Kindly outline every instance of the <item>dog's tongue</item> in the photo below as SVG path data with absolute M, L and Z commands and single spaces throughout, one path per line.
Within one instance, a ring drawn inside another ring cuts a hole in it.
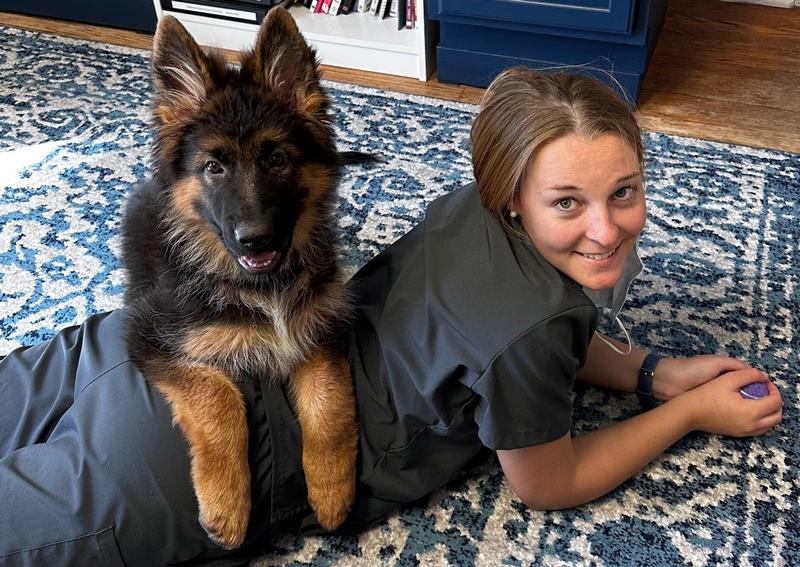
M 280 260 L 281 254 L 279 251 L 269 251 L 260 254 L 240 256 L 238 259 L 242 266 L 249 271 L 256 272 L 270 271 L 275 268 Z

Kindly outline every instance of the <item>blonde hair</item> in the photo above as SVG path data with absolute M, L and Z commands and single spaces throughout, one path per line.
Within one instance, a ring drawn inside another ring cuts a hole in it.
M 563 136 L 575 133 L 591 138 L 606 134 L 617 134 L 635 150 L 639 165 L 643 168 L 643 149 L 640 129 L 629 106 L 611 88 L 588 76 L 561 72 L 544 74 L 524 67 L 515 67 L 504 71 L 491 83 L 484 95 L 479 113 L 473 123 L 471 133 L 473 172 L 478 184 L 483 205 L 494 214 L 505 228 L 514 232 L 507 218 L 510 206 L 519 196 L 527 164 L 536 151 L 545 144 Z

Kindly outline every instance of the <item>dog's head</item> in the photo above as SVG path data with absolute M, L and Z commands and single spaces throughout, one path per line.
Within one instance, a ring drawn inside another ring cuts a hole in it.
M 331 192 L 338 178 L 339 164 L 328 114 L 329 101 L 319 83 L 314 51 L 308 46 L 289 13 L 282 9 L 271 9 L 260 28 L 254 49 L 242 55 L 239 66 L 229 65 L 220 54 L 203 51 L 176 18 L 166 17 L 160 21 L 154 40 L 153 65 L 156 88 L 154 111 L 157 134 L 154 160 L 157 173 L 171 192 L 169 223 L 172 229 L 172 242 L 182 241 L 184 256 L 197 263 L 197 269 L 230 277 L 263 278 L 280 271 L 291 257 L 302 253 L 303 248 L 312 244 L 315 225 L 326 221 Z

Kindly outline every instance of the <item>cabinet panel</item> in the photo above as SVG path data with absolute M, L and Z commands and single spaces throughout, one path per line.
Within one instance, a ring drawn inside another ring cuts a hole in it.
M 100 1 L 96 0 L 0 0 L 0 11 L 15 12 L 35 16 L 63 19 L 87 23 L 153 33 L 156 26 L 156 14 L 151 0 Z
M 438 16 L 443 19 L 464 18 L 510 22 L 519 24 L 540 25 L 568 28 L 624 33 L 630 32 L 635 10 L 636 0 L 550 0 L 546 1 L 530 0 L 437 0 Z

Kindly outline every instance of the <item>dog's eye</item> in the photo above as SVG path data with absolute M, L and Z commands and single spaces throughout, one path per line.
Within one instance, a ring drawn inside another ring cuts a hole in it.
M 218 162 L 212 160 L 205 163 L 205 170 L 209 173 L 215 175 L 220 174 L 224 171 L 222 167 Z
M 276 168 L 281 167 L 287 165 L 289 160 L 287 154 L 281 150 L 276 150 L 269 156 L 268 161 L 268 166 L 272 168 Z

